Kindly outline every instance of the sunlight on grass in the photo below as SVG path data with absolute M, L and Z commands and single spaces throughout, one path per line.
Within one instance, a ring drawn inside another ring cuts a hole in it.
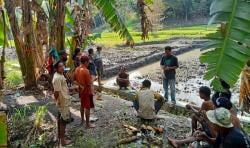
M 208 34 L 213 32 L 217 29 L 216 28 L 215 26 L 208 27 L 204 25 L 204 26 L 183 27 L 168 29 L 152 32 L 149 33 L 149 39 L 144 42 L 159 41 L 164 40 L 175 37 L 190 37 L 194 38 L 199 37 L 203 37 Z M 97 39 L 94 43 L 107 45 L 111 46 L 115 45 L 124 44 L 125 42 L 124 40 L 119 38 L 118 34 L 117 34 L 113 32 L 105 32 L 107 33 L 102 33 L 102 37 Z M 130 30 L 131 35 L 132 35 L 135 42 L 136 43 L 140 43 L 144 41 L 142 40 L 141 39 L 141 32 L 137 32 L 132 30 Z
M 5 81 L 5 85 L 8 87 L 13 87 L 22 83 L 23 82 L 19 64 L 17 60 L 12 60 L 10 61 L 6 61 L 5 66 L 5 77 L 6 75 Z

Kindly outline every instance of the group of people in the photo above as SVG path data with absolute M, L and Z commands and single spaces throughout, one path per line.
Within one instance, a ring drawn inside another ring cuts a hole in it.
M 81 120 L 81 124 L 85 124 L 86 128 L 95 128 L 94 124 L 90 123 L 90 109 L 94 107 L 94 89 L 93 82 L 97 80 L 99 85 L 101 85 L 101 79 L 103 75 L 103 66 L 102 57 L 101 53 L 102 49 L 101 47 L 97 47 L 96 54 L 92 48 L 88 49 L 87 53 L 82 53 L 80 48 L 76 48 L 74 54 L 72 58 L 74 62 L 74 82 L 78 87 L 80 101 L 81 105 L 80 108 Z M 54 73 L 53 74 L 53 78 L 52 82 L 54 91 L 54 96 L 58 109 L 58 134 L 59 140 L 61 145 L 66 145 L 71 143 L 71 141 L 65 138 L 65 130 L 67 124 L 73 121 L 70 112 L 70 100 L 71 96 L 69 95 L 69 91 L 66 79 L 64 75 L 67 58 L 66 52 L 58 54 L 52 48 L 51 52 L 54 61 L 53 68 Z M 57 59 L 57 61 L 54 60 Z
M 201 107 L 189 104 L 185 108 L 191 113 L 192 125 L 192 133 L 190 137 L 181 140 L 177 140 L 169 137 L 168 140 L 171 145 L 175 147 L 178 147 L 184 144 L 191 144 L 196 141 L 202 141 L 207 144 L 203 144 L 202 147 L 217 147 L 232 148 L 236 147 L 245 148 L 250 148 L 250 142 L 248 137 L 243 130 L 233 105 L 231 102 L 231 97 L 230 86 L 225 81 L 221 80 L 221 83 L 224 89 L 222 92 L 216 92 L 211 98 L 211 91 L 209 87 L 203 86 L 199 88 L 199 95 L 203 102 Z M 133 105 L 137 112 L 140 118 L 148 120 L 153 120 L 157 118 L 157 114 L 165 102 L 168 102 L 169 98 L 171 98 L 171 104 L 175 106 L 175 78 L 176 70 L 178 67 L 178 58 L 171 54 L 172 48 L 168 46 L 165 49 L 165 53 L 160 62 L 163 78 L 163 86 L 165 93 L 163 97 L 157 92 L 151 90 L 151 80 L 144 80 L 140 90 L 136 91 L 136 95 L 133 95 Z M 103 67 L 101 51 L 102 51 L 101 47 L 97 47 L 96 55 L 93 49 L 89 49 L 87 54 L 83 54 L 79 48 L 76 49 L 73 58 L 75 67 L 74 74 L 74 82 L 79 88 L 79 96 L 81 104 L 80 111 L 82 124 L 85 124 L 86 128 L 95 128 L 94 124 L 90 123 L 90 109 L 94 107 L 94 100 L 93 98 L 94 94 L 93 81 L 98 80 L 98 84 L 101 85 L 101 78 L 103 74 Z M 73 121 L 73 119 L 70 114 L 70 99 L 68 87 L 64 76 L 65 56 L 63 56 L 54 64 L 55 72 L 53 76 L 54 97 L 57 103 L 59 112 L 58 117 L 58 129 L 60 143 L 63 145 L 68 145 L 71 141 L 65 139 L 65 129 L 67 124 Z M 116 81 L 120 89 L 128 89 L 130 83 L 128 74 L 125 67 L 122 67 L 117 77 Z M 168 92 L 170 87 L 170 96 Z

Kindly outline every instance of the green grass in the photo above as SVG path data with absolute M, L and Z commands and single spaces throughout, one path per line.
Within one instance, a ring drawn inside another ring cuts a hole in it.
M 22 75 L 20 69 L 19 64 L 17 60 L 14 60 L 10 61 L 6 61 L 5 66 L 5 77 L 6 75 L 5 82 L 5 86 L 9 87 L 13 87 L 22 83 L 23 82 L 22 77 Z
M 203 37 L 208 34 L 213 32 L 217 29 L 215 28 L 217 27 L 213 26 L 208 27 L 204 25 L 205 26 L 203 26 L 183 27 L 167 29 L 157 31 L 149 33 L 149 39 L 144 42 L 158 41 L 165 40 L 174 37 L 190 37 L 194 38 L 199 37 Z M 113 32 L 103 32 L 101 38 L 96 39 L 95 43 L 99 44 L 110 45 L 108 46 L 119 45 L 124 44 L 125 42 L 122 38 L 121 40 L 119 36 L 117 33 Z M 140 43 L 144 41 L 142 40 L 141 39 L 141 32 L 130 30 L 131 35 L 132 35 L 135 42 L 136 43 Z

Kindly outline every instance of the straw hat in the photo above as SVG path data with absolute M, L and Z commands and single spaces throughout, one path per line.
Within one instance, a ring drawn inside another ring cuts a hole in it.
M 221 127 L 229 128 L 233 127 L 233 125 L 231 121 L 231 115 L 229 111 L 230 110 L 225 109 L 227 108 L 219 107 L 221 108 L 218 108 L 214 110 L 207 111 L 206 114 L 209 120 L 213 123 Z

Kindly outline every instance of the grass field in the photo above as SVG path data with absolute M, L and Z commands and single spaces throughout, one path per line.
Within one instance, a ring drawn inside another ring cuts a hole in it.
M 157 31 L 149 33 L 149 39 L 144 42 L 147 42 L 165 40 L 174 37 L 194 37 L 192 38 L 199 37 L 203 37 L 207 34 L 214 32 L 216 29 L 216 27 L 214 26 L 206 27 L 208 26 L 205 25 L 201 26 L 185 27 L 166 29 Z M 119 38 L 118 34 L 113 32 L 104 32 L 103 34 L 102 32 L 101 38 L 96 39 L 95 43 L 100 44 L 102 44 L 110 46 L 122 44 L 124 44 L 125 41 L 124 40 Z M 141 32 L 131 31 L 130 30 L 131 35 L 132 35 L 135 42 L 136 43 L 140 43 L 144 41 L 142 40 L 141 39 Z

